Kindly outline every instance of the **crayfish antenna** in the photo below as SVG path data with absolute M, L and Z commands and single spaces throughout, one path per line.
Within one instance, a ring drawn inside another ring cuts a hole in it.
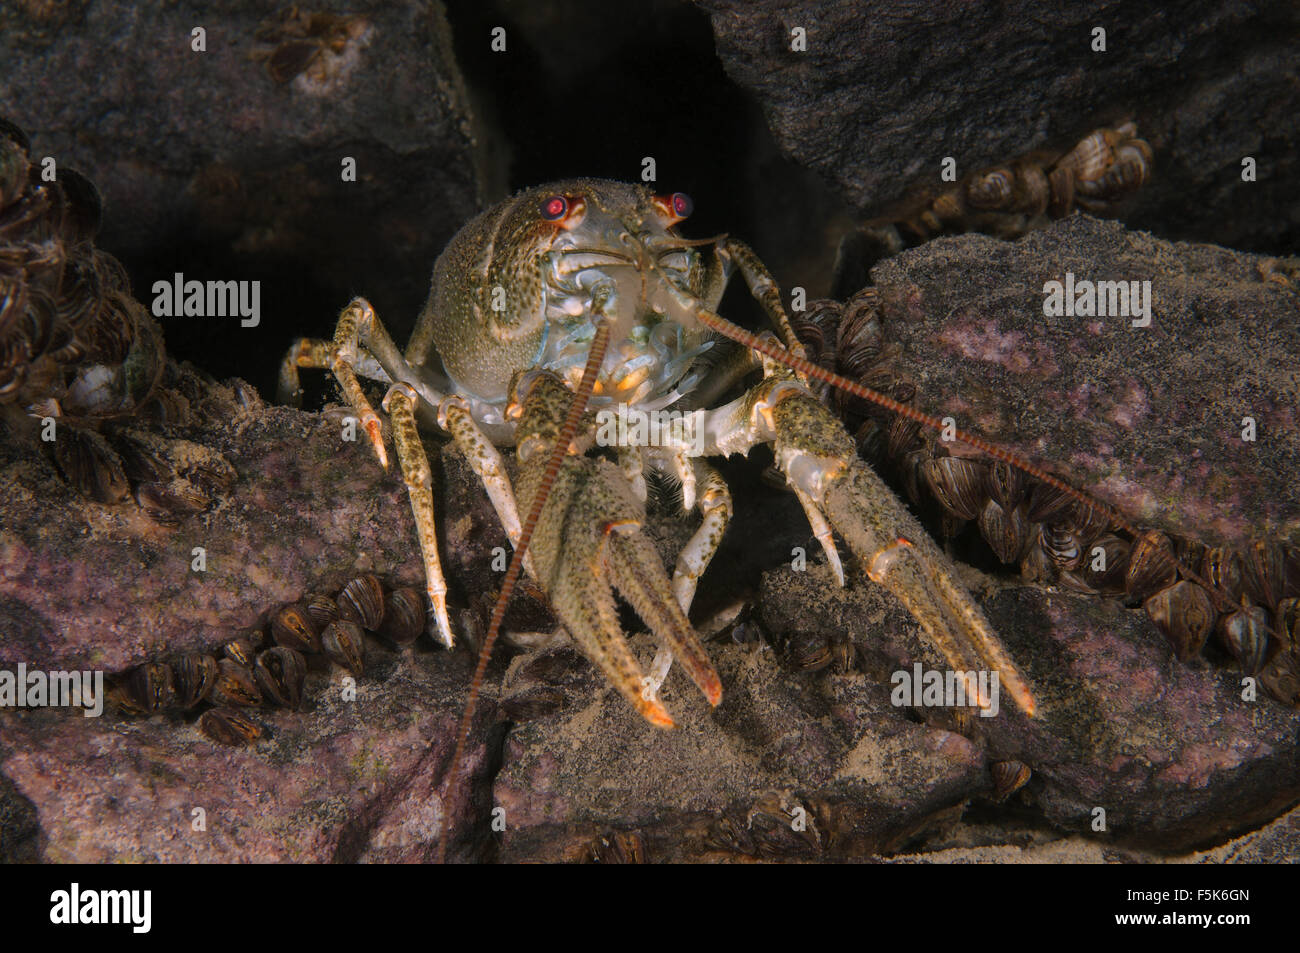
M 480 649 L 468 699 L 460 722 L 444 799 L 443 823 L 438 846 L 438 863 L 445 863 L 450 835 L 450 820 L 459 804 L 458 798 L 462 763 L 474 712 L 492 650 L 498 637 L 508 603 L 519 577 L 528 546 L 590 398 L 608 346 L 610 327 L 608 320 L 599 320 L 581 379 L 570 404 L 567 416 L 529 509 L 493 610 L 488 631 Z

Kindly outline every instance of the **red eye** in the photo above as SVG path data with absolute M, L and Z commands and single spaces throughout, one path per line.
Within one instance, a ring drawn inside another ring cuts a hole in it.
M 544 218 L 549 221 L 558 221 L 564 218 L 568 212 L 569 208 L 568 202 L 564 196 L 556 195 L 545 200 L 542 205 L 541 209 L 541 213 Z
M 693 202 L 689 196 L 684 193 L 677 192 L 673 194 L 671 198 L 671 204 L 674 214 L 681 219 L 688 217 L 693 211 Z

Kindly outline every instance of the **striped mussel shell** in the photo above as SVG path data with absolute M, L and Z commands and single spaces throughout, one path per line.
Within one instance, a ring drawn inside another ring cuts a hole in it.
M 1265 608 L 1247 605 L 1226 615 L 1220 620 L 1217 631 L 1221 642 L 1236 660 L 1241 671 L 1246 675 L 1255 675 L 1261 672 L 1267 658 L 1270 646 L 1268 627 L 1269 616 Z
M 564 694 L 557 689 L 544 686 L 537 686 L 512 695 L 502 702 L 502 711 L 507 719 L 516 723 L 522 723 L 540 718 L 546 717 L 560 710 L 564 705 Z
M 308 618 L 317 631 L 323 630 L 330 623 L 339 618 L 339 610 L 336 601 L 329 596 L 319 593 L 311 593 L 303 600 L 302 606 Z
M 353 675 L 360 676 L 364 670 L 364 634 L 360 625 L 345 619 L 339 619 L 329 624 L 321 634 L 321 646 L 327 657 L 336 664 L 350 671 Z
M 1154 162 L 1154 154 L 1148 143 L 1140 139 L 1132 139 L 1114 150 L 1112 164 L 1101 175 L 1090 181 L 1080 181 L 1076 186 L 1079 203 L 1085 207 L 1094 207 L 1099 203 L 1085 201 L 1091 199 L 1106 201 L 1117 199 L 1136 190 L 1150 180 Z
M 1015 189 L 1014 174 L 1010 168 L 997 168 L 976 175 L 966 186 L 966 199 L 972 207 L 983 210 L 1005 210 L 1011 208 Z
M 1217 613 L 1209 594 L 1200 586 L 1188 580 L 1182 580 L 1156 592 L 1144 602 L 1144 609 L 1170 643 L 1177 658 L 1184 663 L 1200 652 L 1215 624 Z
M 1039 532 L 1038 543 L 1042 550 L 1057 568 L 1064 571 L 1074 571 L 1081 567 L 1085 557 L 1084 543 L 1077 534 L 1066 526 L 1050 523 L 1041 525 Z
M 215 684 L 218 672 L 218 662 L 213 656 L 199 653 L 186 653 L 173 661 L 172 665 L 177 701 L 182 708 L 191 709 L 209 698 Z
M 306 661 L 302 653 L 288 647 L 277 645 L 260 653 L 257 657 L 253 671 L 255 680 L 265 698 L 277 706 L 295 710 L 301 707 L 306 674 Z
M 836 345 L 837 363 L 840 373 L 855 380 L 861 379 L 881 358 L 883 343 L 883 328 L 881 323 L 879 298 L 874 287 L 867 287 L 858 292 L 845 302 L 837 332 Z
M 790 638 L 786 644 L 784 654 L 790 665 L 801 670 L 811 672 L 818 671 L 830 665 L 835 657 L 831 641 L 823 634 L 800 633 Z
M 375 576 L 367 574 L 355 578 L 348 582 L 338 594 L 337 601 L 340 618 L 357 624 L 368 631 L 376 631 L 382 623 L 384 615 L 384 593 L 382 585 Z
M 1089 547 L 1079 571 L 1081 579 L 1089 588 L 1101 593 L 1118 594 L 1124 592 L 1131 546 L 1128 542 L 1113 534 L 1108 534 L 1094 540 Z
M 1203 578 L 1212 586 L 1229 597 L 1233 597 L 1241 591 L 1243 578 L 1241 556 L 1236 550 L 1226 547 L 1211 547 L 1206 550 L 1202 558 L 1200 572 Z
M 993 762 L 990 767 L 993 784 L 993 798 L 999 802 L 1004 801 L 1017 791 L 1021 789 L 1030 779 L 1032 772 L 1028 765 L 1016 760 L 1004 760 Z
M 1037 482 L 1032 488 L 1029 498 L 1027 517 L 1031 522 L 1068 522 L 1076 502 L 1076 498 L 1066 490 L 1045 482 Z
M 287 647 L 304 654 L 319 654 L 322 650 L 320 633 L 306 607 L 299 602 L 281 607 L 272 618 L 270 627 L 272 638 L 277 645 Z
M 251 669 L 226 657 L 218 662 L 218 672 L 211 695 L 211 699 L 216 706 L 256 706 L 262 704 L 262 695 Z
M 1049 199 L 1048 214 L 1053 218 L 1059 218 L 1069 214 L 1073 210 L 1075 193 L 1075 176 L 1073 168 L 1067 166 L 1052 169 L 1048 176 L 1049 188 Z
M 251 669 L 254 663 L 259 640 L 254 638 L 251 633 L 245 633 L 224 643 L 222 647 L 222 656 L 241 666 Z
M 238 709 L 229 707 L 217 707 L 204 712 L 198 722 L 198 727 L 206 737 L 220 744 L 231 746 L 239 746 L 251 743 L 262 735 L 262 727 Z
M 976 519 L 983 511 L 987 465 L 963 458 L 946 456 L 930 458 L 923 468 L 922 474 L 932 493 L 950 514 L 962 520 Z
M 1009 510 L 993 499 L 989 499 L 981 510 L 978 523 L 981 533 L 1002 563 L 1013 564 L 1019 561 L 1031 536 L 1034 525 L 1027 520 L 1024 505 L 1016 506 Z
M 1022 582 L 1044 586 L 1050 586 L 1057 582 L 1059 574 L 1058 568 L 1041 545 L 1029 545 L 1020 564 L 1020 573 Z
M 1242 580 L 1244 590 L 1254 602 L 1267 606 L 1270 610 L 1275 609 L 1285 594 L 1287 573 L 1283 548 L 1273 540 L 1257 540 L 1248 547 L 1242 557 L 1243 569 Z
M 411 588 L 401 588 L 388 593 L 385 599 L 384 617 L 377 634 L 382 638 L 399 646 L 405 646 L 414 642 L 425 628 L 427 615 L 423 596 L 418 590 Z
M 986 478 L 986 490 L 990 498 L 1006 511 L 1018 507 L 1024 499 L 1028 488 L 1024 473 L 1019 469 L 1001 461 L 996 461 L 988 467 Z
M 1270 695 L 1283 703 L 1292 707 L 1300 707 L 1300 656 L 1294 651 L 1280 650 L 1274 652 L 1259 672 L 1259 682 Z
M 1136 540 L 1131 548 L 1126 579 L 1126 589 L 1130 597 L 1144 602 L 1158 591 L 1173 584 L 1177 569 L 1177 561 L 1171 541 L 1165 534 L 1153 530 L 1145 533 Z
M 148 662 L 134 668 L 126 678 L 125 695 L 130 704 L 144 713 L 152 713 L 171 707 L 175 701 L 175 693 L 172 668 L 167 664 L 160 662 Z
M 120 457 L 103 436 L 93 431 L 64 425 L 58 432 L 52 448 L 55 460 L 67 481 L 85 497 L 106 504 L 119 504 L 130 497 L 131 489 Z
M 1280 640 L 1289 640 L 1291 651 L 1300 650 L 1300 598 L 1292 597 L 1279 602 L 1275 616 L 1276 620 L 1274 630 Z

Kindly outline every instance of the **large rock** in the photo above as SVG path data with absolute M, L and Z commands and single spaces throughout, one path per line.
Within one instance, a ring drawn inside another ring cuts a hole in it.
M 262 327 L 244 330 L 223 319 L 166 321 L 171 350 L 190 356 L 202 353 L 212 373 L 245 376 L 266 390 L 274 379 L 274 363 L 296 333 L 329 334 L 340 307 L 354 294 L 368 294 L 399 335 L 412 324 L 427 292 L 432 263 L 451 235 L 476 209 L 480 188 L 469 109 L 442 3 L 326 2 L 295 18 L 256 2 L 223 3 L 219 12 L 192 2 L 138 7 L 109 0 L 72 4 L 7 6 L 0 14 L 0 113 L 29 131 L 36 151 L 87 173 L 105 195 L 107 218 L 99 243 L 125 261 L 147 306 L 153 282 L 179 271 L 199 280 L 262 280 Z M 192 50 L 192 29 L 206 29 L 206 52 Z M 355 181 L 343 181 L 345 156 L 356 161 Z
M 1074 216 L 1012 244 L 981 236 L 942 239 L 887 260 L 871 272 L 880 297 L 887 337 L 903 345 L 899 370 L 918 385 L 920 407 L 1018 451 L 1145 524 L 1213 545 L 1243 547 L 1260 536 L 1300 545 L 1300 428 L 1295 417 L 1300 391 L 1293 365 L 1300 350 L 1300 296 L 1294 283 L 1265 280 L 1266 260 L 1214 246 L 1171 243 L 1084 216 Z M 1151 323 L 1134 328 L 1131 316 L 1045 316 L 1045 283 L 1065 280 L 1068 271 L 1078 280 L 1150 281 Z M 1255 420 L 1255 441 L 1242 440 L 1245 417 Z
M 813 0 L 696 0 L 712 17 L 719 53 L 730 76 L 758 97 L 776 139 L 787 154 L 817 171 L 858 211 L 878 215 L 907 192 L 938 189 L 940 160 L 952 155 L 963 174 L 1039 148 L 1067 148 L 1094 127 L 1131 116 L 1156 150 L 1156 179 L 1124 213 L 1125 221 L 1172 238 L 1191 238 L 1262 250 L 1296 249 L 1300 240 L 1300 178 L 1296 174 L 1300 127 L 1300 52 L 1294 7 L 1278 4 L 1255 8 L 1200 2 L 1173 11 L 1135 2 L 984 5 L 909 0 L 870 6 Z M 1242 158 L 1257 159 L 1258 182 L 1242 183 Z M 791 51 L 793 28 L 806 30 L 807 52 Z M 1106 30 L 1106 52 L 1092 52 L 1093 29 Z

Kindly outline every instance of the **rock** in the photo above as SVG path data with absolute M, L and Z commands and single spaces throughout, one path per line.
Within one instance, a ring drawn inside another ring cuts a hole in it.
M 264 726 L 263 738 L 246 748 L 229 748 L 212 743 L 191 724 L 168 719 L 83 718 L 80 713 L 57 709 L 7 712 L 0 728 L 0 771 L 40 820 L 39 859 L 46 862 L 291 862 L 417 861 L 430 859 L 447 805 L 436 784 L 455 744 L 456 728 L 469 678 L 467 657 L 396 656 L 375 649 L 367 675 L 360 680 L 355 701 L 344 700 L 341 669 L 309 677 L 310 711 L 253 714 Z M 466 773 L 479 784 L 486 766 L 485 730 L 469 746 Z M 464 799 L 453 824 L 465 831 L 472 801 Z M 460 840 L 450 856 L 460 857 Z
M 434 259 L 458 226 L 476 211 L 479 183 L 468 107 L 442 3 L 389 3 L 372 1 L 314 4 L 312 13 L 274 13 L 260 3 L 225 3 L 219 16 L 202 4 L 183 2 L 142 10 L 110 0 L 67 5 L 10 7 L 1 15 L 0 58 L 6 65 L 0 113 L 27 129 L 38 152 L 90 175 L 105 195 L 106 225 L 99 243 L 126 262 L 147 306 L 153 284 L 180 271 L 198 280 L 263 280 L 263 327 L 241 330 L 220 319 L 164 322 L 173 352 L 252 360 L 265 349 L 267 367 L 208 366 L 212 373 L 245 375 L 265 389 L 273 383 L 274 363 L 296 333 L 330 334 L 339 310 L 353 294 L 365 292 L 402 338 L 423 304 Z M 192 30 L 205 28 L 205 52 L 194 51 Z M 355 178 L 345 181 L 344 158 L 355 159 Z M 230 348 L 227 336 L 242 334 L 247 348 Z
M 919 407 L 1011 448 L 1119 509 L 1137 522 L 1212 544 L 1242 548 L 1259 536 L 1300 544 L 1300 495 L 1294 481 L 1300 469 L 1300 433 L 1295 414 L 1300 398 L 1293 365 L 1300 348 L 1300 298 L 1295 285 L 1263 280 L 1261 258 L 1212 246 L 1171 243 L 1084 216 L 1073 216 L 1012 244 L 976 235 L 941 239 L 883 262 L 873 271 L 887 336 L 902 345 L 899 370 L 917 384 Z M 1151 325 L 1133 328 L 1131 318 L 1044 315 L 1045 282 L 1064 281 L 1068 272 L 1077 280 L 1150 281 Z M 1245 417 L 1255 420 L 1256 440 L 1242 440 Z
M 993 165 L 1038 148 L 1068 148 L 1092 128 L 1130 116 L 1156 150 L 1156 177 L 1124 212 L 1125 222 L 1175 238 L 1207 240 L 1275 252 L 1298 247 L 1300 187 L 1296 185 L 1299 46 L 1293 9 L 1228 7 L 1204 1 L 1172 12 L 1135 3 L 1017 4 L 979 8 L 905 0 L 869 7 L 812 0 L 696 0 L 711 16 L 719 54 L 730 76 L 758 98 L 781 148 L 834 184 L 847 202 L 866 215 L 880 215 L 905 194 L 938 189 L 941 159 L 955 157 L 960 173 Z M 1256 158 L 1258 181 L 1242 182 L 1242 159 Z M 806 30 L 806 52 L 791 50 L 794 28 Z M 1094 28 L 1106 30 L 1106 52 L 1093 52 Z

